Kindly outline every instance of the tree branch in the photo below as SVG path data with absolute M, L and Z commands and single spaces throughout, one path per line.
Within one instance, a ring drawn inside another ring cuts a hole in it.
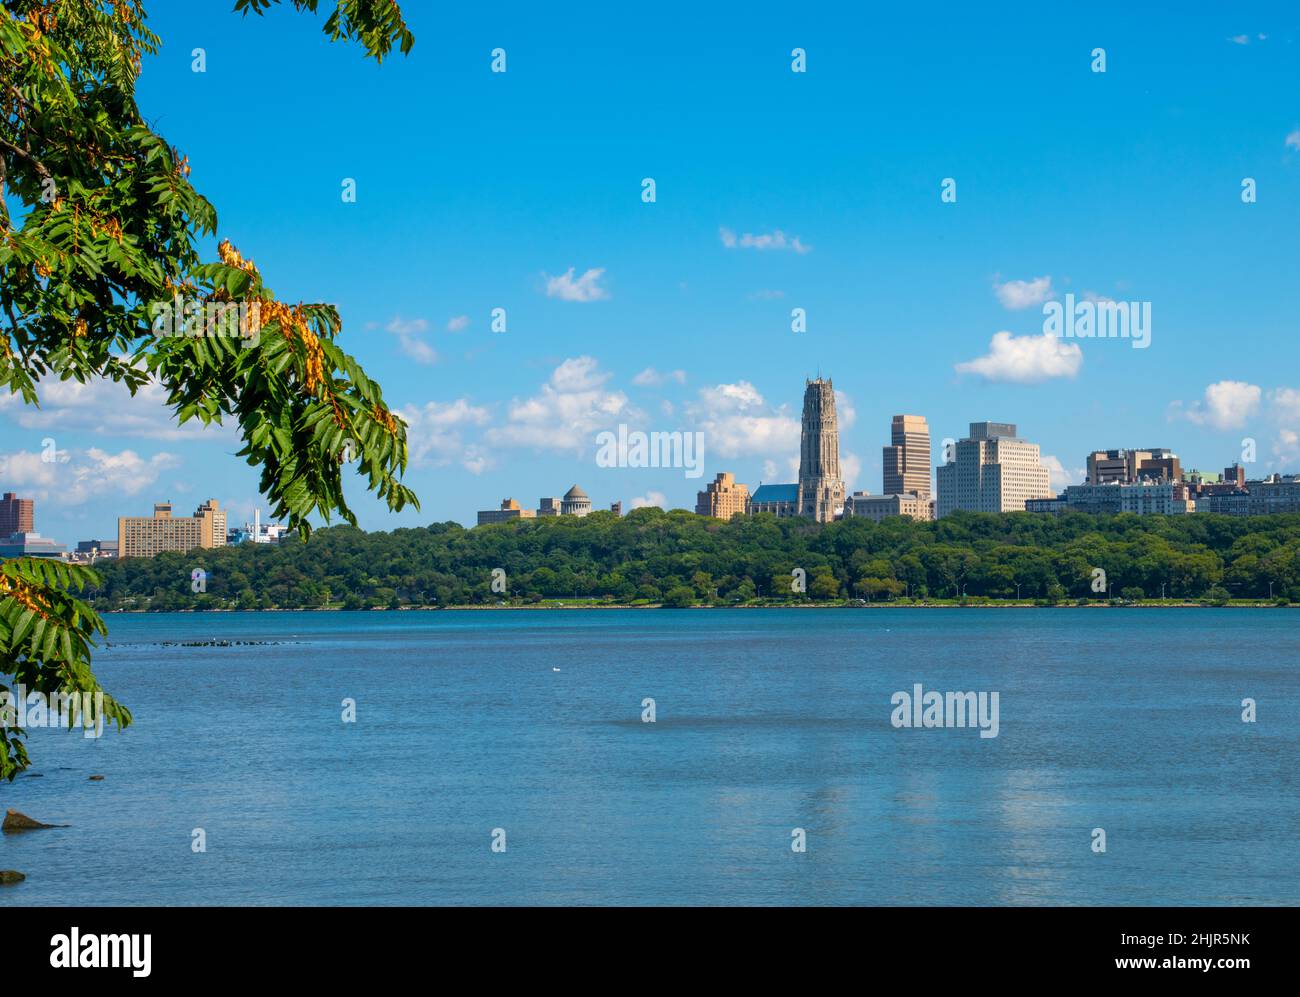
M 0 136 L 0 146 L 14 154 L 28 161 L 43 179 L 53 179 L 52 174 L 44 164 L 27 147 L 20 147 Z

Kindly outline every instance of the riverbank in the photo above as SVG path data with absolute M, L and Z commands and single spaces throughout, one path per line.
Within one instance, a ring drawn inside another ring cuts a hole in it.
M 1223 608 L 1298 609 L 1300 604 L 1249 600 L 1231 600 L 1222 603 L 1191 600 L 1148 600 L 1128 602 L 1094 600 L 1050 603 L 1027 600 L 970 600 L 948 600 L 859 602 L 852 600 L 837 600 L 794 602 L 758 602 L 739 604 L 692 603 L 688 605 L 668 606 L 663 603 L 635 602 L 631 603 L 555 601 L 434 606 L 371 607 L 364 609 L 347 609 L 341 605 L 313 607 L 273 607 L 252 609 L 232 607 L 175 610 L 171 609 L 125 608 L 99 610 L 106 615 L 135 615 L 169 613 L 206 614 L 245 612 L 272 613 L 311 612 L 429 612 L 433 611 L 564 610 L 610 610 L 679 609 L 724 610 L 804 609 L 811 610 L 842 609 L 1137 609 L 1219 609 Z
M 85 591 L 94 608 L 174 611 L 207 609 L 484 607 L 505 600 L 510 606 L 546 608 L 648 608 L 710 604 L 748 608 L 770 605 L 846 606 L 1061 605 L 1108 602 L 1139 605 L 1300 603 L 1300 516 L 1046 517 L 1027 514 L 953 514 L 938 522 L 845 520 L 827 524 L 762 515 L 724 522 L 688 513 L 639 508 L 624 516 L 552 517 L 467 529 L 446 523 L 382 533 L 337 526 L 314 531 L 310 543 L 244 544 L 95 565 L 101 581 Z

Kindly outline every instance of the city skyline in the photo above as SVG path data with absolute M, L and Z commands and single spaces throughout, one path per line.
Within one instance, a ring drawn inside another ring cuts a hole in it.
M 1300 359 L 1282 289 L 1295 283 L 1292 243 L 1300 204 L 1300 111 L 1291 99 L 1295 20 L 1281 4 L 1168 18 L 1116 6 L 1009 19 L 995 31 L 972 11 L 933 23 L 920 12 L 806 16 L 794 27 L 772 6 L 758 4 L 743 26 L 702 11 L 699 31 L 682 39 L 667 15 L 640 26 L 645 44 L 629 57 L 607 45 L 619 12 L 560 29 L 535 11 L 517 11 L 509 39 L 489 12 L 409 10 L 416 35 L 444 38 L 378 74 L 354 52 L 322 50 L 312 28 L 272 11 L 287 31 L 273 36 L 230 14 L 226 2 L 153 12 L 167 47 L 145 61 L 139 92 L 162 132 L 188 156 L 196 186 L 223 206 L 218 234 L 276 273 L 285 298 L 337 302 L 345 323 L 339 342 L 384 384 L 388 403 L 411 422 L 411 484 L 423 505 L 392 516 L 345 476 L 362 527 L 383 530 L 450 519 L 471 526 L 475 510 L 506 495 L 540 496 L 580 480 L 598 509 L 615 501 L 692 509 L 701 483 L 666 469 L 596 467 L 595 435 L 618 425 L 703 433 L 710 475 L 725 469 L 750 486 L 797 479 L 800 410 L 790 380 L 834 370 L 845 490 L 879 492 L 883 424 L 900 411 L 927 416 L 937 464 L 943 438 L 960 439 L 971 419 L 1008 418 L 1041 447 L 1056 491 L 1082 480 L 1089 451 L 1160 439 L 1191 467 L 1220 468 L 1240 459 L 1244 437 L 1257 441 L 1251 477 L 1300 467 Z M 45 380 L 40 410 L 0 398 L 0 488 L 39 499 L 41 532 L 64 541 L 111 535 L 119 501 L 145 507 L 161 495 L 188 509 L 213 496 L 240 522 L 265 503 L 229 429 L 174 428 L 155 388 L 127 403 L 121 386 Z M 305 162 L 259 162 L 257 173 L 216 169 L 239 113 L 214 95 L 249 85 L 304 131 L 327 130 L 337 141 Z M 1089 306 L 1102 298 L 1150 305 L 1149 346 L 1119 339 L 1045 339 L 1043 306 L 1072 297 Z M 508 73 L 490 74 L 488 52 L 499 43 L 511 53 Z M 921 49 L 871 43 L 894 35 L 927 38 Z M 206 48 L 206 72 L 192 72 L 190 34 Z M 1107 48 L 1106 73 L 1090 69 L 1093 47 Z M 793 47 L 807 50 L 807 72 L 791 72 Z M 506 309 L 507 331 L 493 332 L 493 309 Z M 1243 178 L 1256 183 L 1257 201 L 1243 202 Z M 955 179 L 956 202 L 941 200 L 947 178 Z M 642 200 L 644 179 L 655 180 L 655 201 Z M 339 198 L 351 178 L 357 200 Z
M 1093 449 L 1086 455 L 1084 481 L 1055 490 L 1037 444 L 1020 436 L 1016 424 L 984 420 L 970 423 L 967 437 L 941 441 L 939 464 L 929 467 L 932 446 L 927 419 L 919 414 L 896 414 L 890 419 L 889 444 L 882 448 L 881 492 L 860 489 L 847 494 L 839 477 L 838 425 L 832 380 L 805 378 L 798 483 L 761 483 L 753 492 L 729 470 L 722 470 L 696 495 L 695 514 L 726 520 L 737 514 L 773 513 L 780 517 L 799 516 L 825 522 L 849 516 L 863 516 L 878 521 L 898 514 L 929 521 L 958 511 L 1059 513 L 1068 510 L 1096 513 L 1182 514 L 1202 511 L 1244 516 L 1300 510 L 1300 475 L 1275 473 L 1250 479 L 1239 460 L 1219 472 L 1184 466 L 1179 456 L 1167 447 Z M 587 506 L 582 512 L 556 506 L 559 500 L 542 497 L 535 513 L 508 496 L 497 509 L 477 511 L 477 525 L 557 515 L 584 515 L 592 509 L 585 493 L 575 484 L 565 498 L 578 492 Z M 656 454 L 653 466 L 671 467 L 676 465 Z M 663 441 L 664 455 L 684 453 L 679 441 L 675 452 Z M 610 506 L 621 515 L 621 499 Z
M 799 514 L 826 520 L 852 514 L 853 499 L 904 499 L 889 507 L 868 504 L 861 513 L 875 518 L 902 513 L 921 519 L 939 518 L 959 507 L 981 510 L 981 486 L 975 485 L 974 498 L 956 499 L 957 486 L 952 485 L 946 503 L 940 503 L 940 472 L 948 467 L 956 483 L 957 462 L 962 459 L 962 445 L 978 444 L 982 455 L 984 434 L 996 443 L 999 436 L 1006 437 L 1006 443 L 1029 448 L 1034 462 L 1040 461 L 1040 446 L 1018 436 L 1016 424 L 987 421 L 971 422 L 968 431 L 977 440 L 945 438 L 938 447 L 933 447 L 925 415 L 893 414 L 886 438 L 891 442 L 882 448 L 880 490 L 846 487 L 840 479 L 840 515 L 825 516 L 817 511 L 817 499 L 801 500 L 804 479 L 808 480 L 812 497 L 817 483 L 839 472 L 838 427 L 835 399 L 839 397 L 829 378 L 806 378 L 799 457 L 790 463 L 800 481 L 792 484 L 761 482 L 751 490 L 729 470 L 720 470 L 692 504 L 638 503 L 633 499 L 632 509 L 647 505 L 695 511 L 701 515 L 714 515 L 701 509 L 702 504 L 717 506 L 718 496 L 710 494 L 720 488 L 725 492 L 739 487 L 742 497 L 725 499 L 726 508 L 746 512 L 751 497 L 762 487 L 767 492 L 768 512 L 780 507 L 779 515 Z M 1116 448 L 1092 448 L 1086 453 L 1080 479 L 1057 486 L 1045 461 L 1041 466 L 1049 474 L 1048 495 L 1041 485 L 1016 492 L 1009 502 L 998 499 L 1002 511 L 1020 511 L 1023 500 L 1032 499 L 1022 507 L 1033 512 L 1055 511 L 1071 506 L 1087 511 L 1120 511 L 1118 496 L 1098 505 L 1087 488 L 1134 482 L 1154 473 L 1160 482 L 1200 479 L 1208 475 L 1210 480 L 1220 480 L 1219 473 L 1181 463 L 1179 456 L 1167 447 L 1141 449 L 1128 445 Z M 472 524 L 464 514 L 457 519 L 467 526 L 559 515 L 585 515 L 594 509 L 606 508 L 622 514 L 625 499 L 618 497 L 596 506 L 576 482 L 562 498 L 542 495 L 537 509 L 521 508 L 517 500 L 508 496 L 497 510 L 477 510 Z M 34 528 L 32 496 L 5 492 L 0 507 L 0 519 L 27 526 L 42 544 L 56 539 Z M 1247 472 L 1238 459 L 1224 469 L 1222 481 L 1232 480 L 1239 487 L 1246 482 Z M 1168 499 L 1187 496 L 1177 491 L 1158 507 L 1147 504 L 1124 511 L 1168 512 Z M 114 515 L 115 528 L 103 538 L 117 537 L 117 550 L 122 550 L 122 515 Z M 90 535 L 66 540 L 63 547 L 86 546 L 102 538 Z M 922 482 L 917 454 L 929 456 L 929 481 Z M 829 435 L 823 440 L 821 417 L 823 405 L 829 412 Z M 260 521 L 261 507 L 254 503 L 245 523 Z M 154 502 L 155 515 L 164 506 L 170 515 L 172 501 Z M 832 485 L 822 503 L 833 501 L 835 489 Z M 1064 501 L 1073 493 L 1088 497 L 1080 501 Z M 202 517 L 203 507 L 217 500 L 205 499 L 196 515 Z M 0 531 L 0 539 L 22 530 Z M 823 461 L 833 470 L 822 473 Z M 1227 511 L 1207 504 L 1206 509 Z M 1287 485 L 1289 492 L 1294 492 L 1296 485 Z M 224 522 L 228 509 L 220 513 Z

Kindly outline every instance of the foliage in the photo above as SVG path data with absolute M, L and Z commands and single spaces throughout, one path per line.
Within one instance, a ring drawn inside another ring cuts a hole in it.
M 1139 594 L 1198 600 L 1216 585 L 1241 598 L 1291 594 L 1300 602 L 1300 514 L 1248 518 L 1198 514 L 1167 517 L 958 513 L 931 524 L 898 517 L 877 523 L 855 518 L 825 525 L 764 515 L 723 522 L 682 511 L 639 509 L 622 518 L 603 511 L 584 517 L 548 517 L 465 529 L 454 522 L 374 534 L 342 526 L 317 531 L 309 548 L 289 541 L 277 546 L 251 544 L 105 564 L 91 602 L 102 609 L 314 608 L 330 604 L 352 608 L 497 604 L 503 597 L 491 591 L 492 569 L 505 569 L 510 600 L 597 598 L 615 602 L 706 600 L 725 605 L 760 599 L 780 601 L 921 598 L 1014 599 L 1018 584 L 1022 600 L 1094 600 L 1092 568 L 1105 568 L 1112 590 L 1129 599 Z M 197 566 L 207 571 L 207 592 L 190 591 L 190 571 Z M 805 569 L 808 593 L 791 590 L 792 569 Z
M 159 48 L 138 0 L 6 0 L 0 20 L 0 311 L 6 324 L 0 340 L 0 387 L 37 405 L 43 381 L 110 379 L 134 392 L 150 382 L 161 384 L 178 421 L 237 422 L 247 463 L 261 468 L 261 488 L 279 517 L 307 537 L 314 516 L 356 521 L 343 496 L 342 469 L 351 460 L 390 509 L 399 510 L 417 499 L 400 481 L 408 460 L 405 427 L 387 408 L 379 386 L 336 343 L 342 324 L 332 305 L 279 301 L 257 268 L 225 240 L 213 259 L 204 259 L 197 242 L 217 233 L 215 208 L 190 184 L 188 159 L 151 128 L 134 101 L 143 58 Z M 324 25 L 331 38 L 356 39 L 377 60 L 397 45 L 406 52 L 414 41 L 392 0 L 341 0 Z M 87 620 L 43 569 L 28 569 L 25 593 L 72 634 Z M 71 658 L 61 639 L 38 650 L 42 665 L 91 683 L 84 645 L 71 644 Z M 27 668 L 26 650 L 13 645 L 0 656 L 0 675 Z M 235 9 L 261 14 L 271 0 L 240 0 Z M 6 737 L 4 770 L 25 759 Z M 183 326 L 158 320 L 179 302 Z M 316 13 L 318 0 L 293 0 L 296 9 Z
M 21 739 L 25 731 L 15 722 L 18 700 L 35 692 L 49 698 L 58 694 L 89 693 L 90 712 L 81 719 L 90 726 L 95 725 L 94 694 L 103 692 L 90 668 L 90 648 L 96 636 L 107 633 L 101 618 L 84 602 L 69 593 L 100 582 L 94 570 L 47 559 L 11 558 L 0 564 L 0 659 L 5 673 L 13 675 L 11 685 L 0 684 L 0 710 L 5 722 L 0 725 L 0 778 L 11 780 L 29 761 Z M 104 692 L 101 704 L 105 721 L 124 727 L 132 721 L 129 711 Z

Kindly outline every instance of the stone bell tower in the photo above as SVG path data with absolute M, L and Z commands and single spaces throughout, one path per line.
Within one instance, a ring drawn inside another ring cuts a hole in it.
M 845 502 L 845 486 L 840 474 L 838 432 L 834 392 L 831 380 L 819 378 L 807 381 L 803 405 L 800 462 L 798 486 L 798 515 L 824 522 L 832 521 L 842 513 Z

